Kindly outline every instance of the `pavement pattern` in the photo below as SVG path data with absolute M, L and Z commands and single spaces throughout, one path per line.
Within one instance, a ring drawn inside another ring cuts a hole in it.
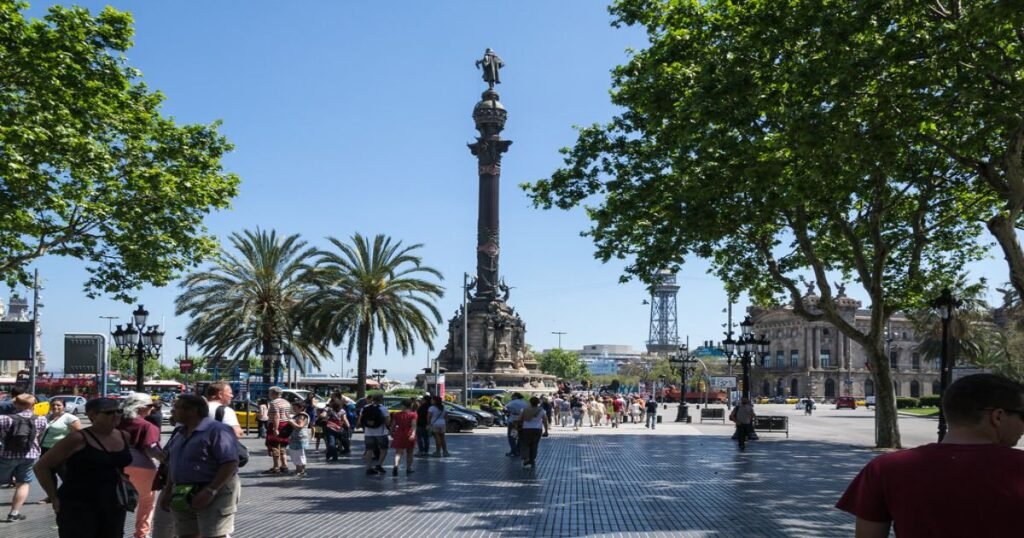
M 234 538 L 267 538 L 476 536 L 701 537 L 850 536 L 853 532 L 853 517 L 832 507 L 858 469 L 879 452 L 847 443 L 788 438 L 783 434 L 763 433 L 741 453 L 729 438 L 730 426 L 665 423 L 652 432 L 639 424 L 625 424 L 620 428 L 553 429 L 550 437 L 542 440 L 536 469 L 523 469 L 520 460 L 504 456 L 507 448 L 503 427 L 447 436 L 453 457 L 416 459 L 415 473 L 368 477 L 358 457 L 343 458 L 340 464 L 323 463 L 323 454 L 309 450 L 309 478 L 258 476 L 271 465 L 268 457 L 258 451 L 261 441 L 251 437 L 244 439 L 254 456 L 241 473 L 243 489 Z M 0 536 L 7 538 L 49 538 L 57 535 L 50 506 L 33 503 L 43 495 L 36 485 L 24 510 L 29 520 L 0 524 Z M 8 510 L 10 490 L 0 490 L 0 518 Z M 353 455 L 361 445 L 361 435 L 355 436 Z M 132 517 L 129 513 L 125 535 L 131 535 Z M 674 410 L 665 411 L 665 421 L 675 417 Z

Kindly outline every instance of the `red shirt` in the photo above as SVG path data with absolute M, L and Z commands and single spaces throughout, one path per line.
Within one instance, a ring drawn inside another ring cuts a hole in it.
M 880 522 L 893 521 L 897 537 L 916 537 L 1015 536 L 1021 532 L 1020 510 L 1024 505 L 1024 451 L 993 444 L 974 445 L 930 444 L 920 447 L 879 456 L 866 465 L 848 487 L 836 507 L 866 520 Z
M 131 447 L 136 449 L 142 451 L 146 448 L 155 444 L 159 447 L 160 437 L 160 431 L 152 424 L 139 416 L 131 419 L 122 419 L 118 428 L 128 433 L 130 439 Z

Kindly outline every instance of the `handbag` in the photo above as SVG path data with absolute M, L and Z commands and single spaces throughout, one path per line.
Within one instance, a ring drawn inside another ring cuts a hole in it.
M 128 512 L 135 512 L 138 505 L 139 493 L 131 483 L 129 479 L 124 473 L 119 471 L 119 479 L 115 487 L 115 497 L 117 506 L 122 509 Z
M 325 423 L 325 427 L 329 430 L 333 432 L 337 433 L 341 432 L 342 428 L 342 424 L 340 420 L 329 419 Z

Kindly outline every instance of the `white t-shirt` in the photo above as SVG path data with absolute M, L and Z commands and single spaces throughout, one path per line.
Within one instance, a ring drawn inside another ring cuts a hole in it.
M 431 406 L 428 411 L 428 427 L 442 427 L 446 426 L 445 411 L 435 406 Z
M 65 437 L 71 432 L 71 425 L 79 421 L 78 417 L 70 413 L 63 413 L 61 416 L 51 421 L 47 417 L 47 427 L 41 439 L 41 446 L 44 448 L 50 448 Z
M 229 406 L 223 406 L 224 408 L 223 423 L 229 426 L 236 427 L 240 427 L 240 424 L 234 410 Z M 224 404 L 218 401 L 208 401 L 209 412 L 208 416 L 216 420 L 216 410 Z
M 543 425 L 546 414 L 542 408 L 538 408 L 539 412 L 531 419 L 526 419 L 524 416 L 523 425 L 523 429 L 543 429 Z
M 506 410 L 510 422 L 516 420 L 529 405 L 525 400 L 520 398 L 521 399 L 514 399 L 506 405 Z

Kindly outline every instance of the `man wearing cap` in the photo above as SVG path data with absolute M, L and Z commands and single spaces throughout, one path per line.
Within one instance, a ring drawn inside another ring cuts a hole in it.
M 506 453 L 506 456 L 515 457 L 520 457 L 520 448 L 517 423 L 519 418 L 523 412 L 529 405 L 523 398 L 522 393 L 516 392 L 512 394 L 512 399 L 505 407 L 508 424 L 507 436 L 510 448 L 510 452 Z
M 7 484 L 13 479 L 15 483 L 11 509 L 6 521 L 11 522 L 27 519 L 19 513 L 28 495 L 31 482 L 35 479 L 32 466 L 41 453 L 40 440 L 47 426 L 46 418 L 34 416 L 33 410 L 36 400 L 32 394 L 21 394 L 13 398 L 14 414 L 0 416 L 0 441 L 8 440 L 0 450 L 0 484 Z
M 237 439 L 232 428 L 209 417 L 209 407 L 204 399 L 195 395 L 182 395 L 177 398 L 172 409 L 173 418 L 181 427 L 168 443 L 169 478 L 160 498 L 161 510 L 173 510 L 176 535 L 182 538 L 222 538 L 234 532 L 234 515 L 237 509 L 241 486 L 238 476 L 238 464 Z

